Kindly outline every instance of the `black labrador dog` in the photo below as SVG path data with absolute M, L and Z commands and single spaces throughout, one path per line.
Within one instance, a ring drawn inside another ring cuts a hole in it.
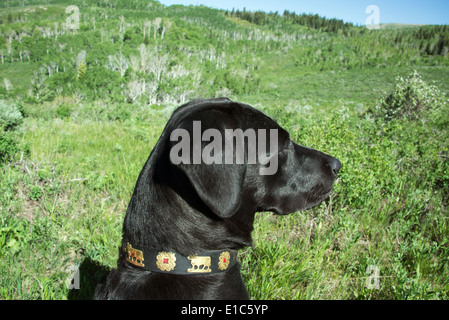
M 150 155 L 139 176 L 125 216 L 123 228 L 123 237 L 116 269 L 111 271 L 104 284 L 97 285 L 94 299 L 249 299 L 248 294 L 240 274 L 240 265 L 237 260 L 237 250 L 251 244 L 254 216 L 257 211 L 270 211 L 282 215 L 311 208 L 328 197 L 341 165 L 337 159 L 316 150 L 298 145 L 289 138 L 289 134 L 268 116 L 248 105 L 237 103 L 225 98 L 208 100 L 197 100 L 179 107 L 172 115 Z

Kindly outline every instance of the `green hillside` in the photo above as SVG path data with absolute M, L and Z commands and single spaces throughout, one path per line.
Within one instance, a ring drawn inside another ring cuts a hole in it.
M 192 99 L 225 96 L 257 107 L 278 121 L 297 142 L 336 156 L 344 165 L 332 196 L 317 208 L 285 217 L 264 213 L 257 214 L 253 247 L 240 252 L 245 281 L 252 299 L 447 299 L 449 290 L 449 167 L 448 158 L 449 26 L 405 26 L 389 24 L 376 31 L 312 14 L 226 11 L 199 6 L 165 6 L 151 0 L 5 0 L 0 5 L 0 299 L 67 299 L 90 298 L 97 280 L 115 264 L 124 214 L 138 175 L 174 108 Z M 76 264 L 81 268 L 80 290 L 69 290 L 66 285 Z M 372 279 L 369 266 L 380 268 L 380 278 Z M 375 289 L 367 280 L 381 282 Z

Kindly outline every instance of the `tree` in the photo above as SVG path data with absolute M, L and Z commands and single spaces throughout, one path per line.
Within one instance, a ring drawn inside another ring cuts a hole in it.
M 41 69 L 37 71 L 33 72 L 33 76 L 31 80 L 31 93 L 38 103 L 48 98 L 51 92 L 49 91 L 48 86 L 46 82 L 47 77 L 45 75 L 45 70 Z
M 127 84 L 127 88 L 125 90 L 125 94 L 130 102 L 133 103 L 145 92 L 145 81 L 146 80 L 143 79 L 139 80 L 135 80 L 131 81 Z
M 108 61 L 107 68 L 108 68 L 114 71 L 118 71 L 120 74 L 121 78 L 123 78 L 127 69 L 129 65 L 129 61 L 124 57 L 121 51 L 119 52 L 118 52 L 114 55 L 109 55 L 108 57 Z
M 85 61 L 82 61 L 77 69 L 77 80 L 80 80 L 85 74 L 87 70 L 87 68 L 84 62 Z
M 3 80 L 6 91 L 8 92 L 12 89 L 12 85 L 10 81 L 6 78 L 3 79 Z

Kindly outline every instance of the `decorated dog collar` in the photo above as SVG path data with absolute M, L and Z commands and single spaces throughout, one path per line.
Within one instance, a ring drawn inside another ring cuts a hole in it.
M 234 266 L 237 261 L 237 250 L 222 250 L 206 251 L 199 254 L 186 257 L 178 253 L 170 251 L 160 251 L 148 248 L 143 248 L 137 249 L 132 247 L 128 242 L 124 250 L 126 257 L 126 261 L 130 264 L 148 271 L 161 273 L 182 275 L 205 274 L 212 274 L 224 272 Z

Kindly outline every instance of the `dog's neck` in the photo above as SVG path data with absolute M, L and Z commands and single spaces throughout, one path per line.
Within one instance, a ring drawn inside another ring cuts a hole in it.
M 187 199 L 168 185 L 158 184 L 147 176 L 141 175 L 140 179 L 148 180 L 138 182 L 128 208 L 124 224 L 122 248 L 126 246 L 127 242 L 158 250 L 173 250 L 187 257 L 202 251 L 227 249 L 236 250 L 251 245 L 251 235 L 254 213 L 242 207 L 234 216 L 228 219 L 220 219 L 211 212 L 206 210 L 201 204 L 193 199 Z

